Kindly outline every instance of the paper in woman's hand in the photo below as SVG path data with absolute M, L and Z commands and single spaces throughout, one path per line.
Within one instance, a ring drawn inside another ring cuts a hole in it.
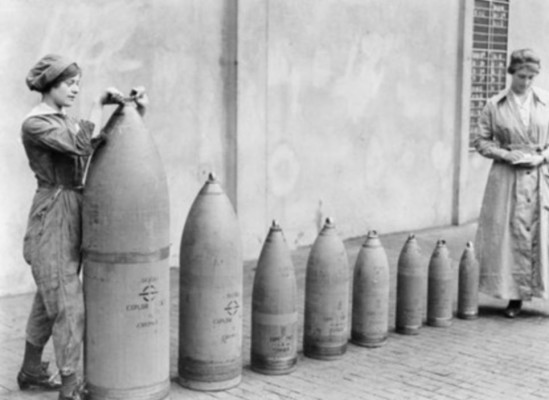
M 533 163 L 534 157 L 532 154 L 525 154 L 520 158 L 512 162 L 513 165 L 519 165 L 524 164 L 529 165 Z

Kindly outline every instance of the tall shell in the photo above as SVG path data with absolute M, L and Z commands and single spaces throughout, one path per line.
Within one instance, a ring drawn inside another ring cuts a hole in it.
M 385 344 L 388 334 L 389 294 L 389 266 L 387 256 L 376 231 L 370 231 L 358 255 L 354 270 L 353 285 L 352 319 L 351 340 L 355 344 L 367 347 L 377 347 Z
M 252 297 L 251 368 L 260 373 L 271 375 L 286 374 L 295 370 L 297 362 L 297 324 L 298 320 L 297 301 L 297 287 L 295 273 L 289 250 L 280 226 L 274 221 L 263 246 L 259 259 L 254 279 Z
M 447 327 L 451 325 L 453 314 L 453 270 L 445 240 L 438 240 L 429 262 L 428 281 L 428 299 L 427 324 L 436 327 Z
M 169 392 L 169 200 L 166 176 L 154 143 L 135 108 L 130 105 L 118 107 L 105 128 L 109 140 L 96 151 L 89 173 L 83 200 L 83 236 L 84 292 L 86 303 L 85 372 L 90 399 L 164 399 Z
M 410 234 L 400 253 L 397 266 L 396 311 L 396 317 L 395 330 L 400 333 L 407 334 L 418 334 L 422 324 L 426 301 L 427 291 L 427 269 L 422 257 L 420 248 L 414 235 Z
M 463 252 L 460 260 L 459 269 L 458 294 L 458 317 L 462 319 L 476 319 L 478 316 L 478 302 L 479 280 L 479 265 L 475 255 L 474 247 L 472 242 L 467 242 L 466 247 Z
M 235 386 L 241 381 L 242 363 L 242 326 L 243 270 L 241 238 L 236 214 L 230 201 L 213 175 L 210 175 L 191 207 L 183 231 L 180 250 L 179 340 L 179 383 L 183 386 L 198 390 L 221 390 Z
M 348 339 L 350 282 L 350 273 L 347 254 L 343 243 L 336 231 L 334 223 L 328 219 L 312 247 L 308 260 L 306 272 L 305 295 L 304 328 L 303 350 L 305 355 L 312 358 L 327 360 L 337 358 L 345 353 Z

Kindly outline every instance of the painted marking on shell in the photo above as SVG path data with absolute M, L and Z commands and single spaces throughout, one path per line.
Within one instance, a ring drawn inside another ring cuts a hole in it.
M 140 304 L 131 304 L 126 306 L 126 310 L 129 311 L 136 311 L 145 310 L 149 308 L 149 306 L 147 303 L 144 303 Z
M 238 311 L 240 307 L 237 301 L 235 300 L 231 300 L 225 308 L 225 311 L 231 316 L 235 315 Z
M 137 323 L 136 328 L 140 329 L 142 328 L 146 328 L 152 326 L 158 325 L 158 320 L 154 320 L 152 321 L 148 321 Z
M 224 318 L 217 318 L 213 320 L 213 323 L 217 325 L 221 324 L 225 324 L 233 322 L 231 317 L 226 317 Z
M 143 291 L 138 295 L 141 296 L 145 302 L 148 302 L 153 301 L 158 293 L 154 285 L 151 284 L 144 287 Z

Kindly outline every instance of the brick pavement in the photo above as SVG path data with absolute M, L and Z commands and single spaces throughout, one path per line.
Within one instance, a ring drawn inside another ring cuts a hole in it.
M 255 262 L 245 262 L 245 291 L 243 355 L 244 363 L 242 382 L 237 388 L 218 392 L 200 392 L 184 389 L 174 382 L 171 386 L 171 399 L 281 400 L 319 400 L 362 399 L 366 400 L 443 399 L 455 400 L 484 399 L 534 400 L 549 399 L 549 303 L 538 300 L 526 303 L 523 313 L 515 320 L 504 319 L 501 314 L 506 302 L 480 295 L 480 318 L 472 321 L 454 320 L 450 328 L 423 327 L 418 336 L 406 336 L 393 333 L 397 259 L 408 233 L 381 235 L 381 240 L 388 256 L 391 268 L 391 332 L 386 345 L 380 348 L 368 349 L 349 344 L 347 352 L 341 359 L 334 361 L 321 361 L 305 358 L 300 351 L 297 370 L 288 376 L 264 376 L 249 369 L 251 291 Z M 0 298 L 0 399 L 57 399 L 56 393 L 20 392 L 15 381 L 22 357 L 25 323 L 32 299 L 30 295 Z M 472 239 L 476 228 L 473 223 L 459 227 L 449 227 L 415 232 L 427 264 L 437 239 L 444 238 L 447 242 L 456 272 L 458 263 L 466 241 Z M 178 270 L 173 267 L 171 283 L 171 376 L 177 375 L 178 305 Z M 300 306 L 300 334 L 303 320 L 304 273 L 309 247 L 295 250 L 292 254 L 298 279 Z M 345 241 L 351 266 L 353 266 L 363 238 Z M 51 342 L 46 349 L 46 356 L 53 360 Z

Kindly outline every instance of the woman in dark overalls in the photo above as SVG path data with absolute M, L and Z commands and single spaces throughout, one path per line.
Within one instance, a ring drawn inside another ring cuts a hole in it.
M 46 55 L 29 71 L 26 81 L 29 88 L 42 94 L 42 100 L 25 119 L 22 126 L 22 141 L 32 170 L 36 176 L 38 187 L 34 196 L 24 240 L 24 258 L 31 267 L 37 290 L 26 328 L 26 346 L 23 364 L 17 379 L 21 389 L 36 388 L 51 390 L 60 389 L 59 400 L 75 400 L 80 399 L 76 373 L 78 368 L 84 331 L 84 298 L 79 275 L 81 264 L 81 216 L 82 194 L 86 165 L 94 149 L 104 138 L 101 132 L 102 107 L 106 104 L 115 104 L 123 101 L 121 93 L 113 88 L 108 89 L 94 101 L 89 121 L 75 119 L 67 115 L 65 110 L 73 104 L 79 92 L 81 70 L 74 62 L 58 55 Z M 47 370 L 47 364 L 42 362 L 42 350 L 52 336 L 57 366 L 61 375 L 61 383 L 52 379 Z

